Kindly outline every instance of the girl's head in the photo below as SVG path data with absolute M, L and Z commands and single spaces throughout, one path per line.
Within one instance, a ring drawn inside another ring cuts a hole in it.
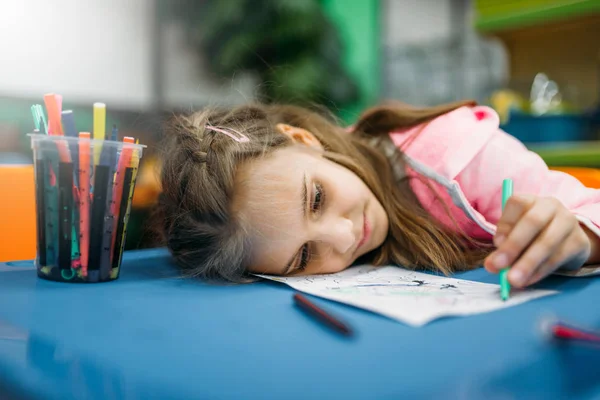
M 371 110 L 357 124 L 350 134 L 331 119 L 319 113 L 295 106 L 265 105 L 248 105 L 225 111 L 207 111 L 175 118 L 170 128 L 162 170 L 162 193 L 159 206 L 163 219 L 163 232 L 168 247 L 181 267 L 190 271 L 192 275 L 238 282 L 248 280 L 252 272 L 278 275 L 328 273 L 344 270 L 359 258 L 376 264 L 398 263 L 408 267 L 427 267 L 446 272 L 471 265 L 474 261 L 465 250 L 463 238 L 446 232 L 423 210 L 410 190 L 407 179 L 395 175 L 393 166 L 403 165 L 400 152 L 386 155 L 383 150 L 389 131 L 425 122 L 456 107 L 456 105 L 422 110 L 403 107 L 384 107 Z

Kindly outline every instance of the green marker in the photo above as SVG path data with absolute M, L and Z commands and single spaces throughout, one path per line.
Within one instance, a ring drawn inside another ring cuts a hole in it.
M 38 114 L 37 108 L 36 105 L 32 105 L 31 108 L 31 112 L 34 120 L 34 124 L 35 128 L 39 133 L 40 130 L 40 117 Z
M 501 300 L 506 301 L 509 297 L 510 289 L 510 285 L 508 280 L 508 276 L 509 266 L 500 271 L 499 275 L 500 283 L 500 290 Z M 512 196 L 513 192 L 513 181 L 510 179 L 506 179 L 503 181 L 502 194 L 502 210 L 504 210 L 507 200 Z

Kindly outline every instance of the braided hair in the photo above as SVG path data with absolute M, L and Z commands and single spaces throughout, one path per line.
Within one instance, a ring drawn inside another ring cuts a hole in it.
M 259 108 L 246 107 L 235 112 L 205 111 L 188 116 L 182 115 L 176 116 L 169 125 L 161 173 L 162 193 L 159 199 L 159 213 L 161 217 L 163 238 L 179 266 L 191 275 L 209 279 L 223 279 L 227 281 L 240 282 L 248 280 L 245 270 L 249 254 L 247 235 L 247 227 L 243 226 L 243 221 L 236 219 L 232 207 L 234 196 L 234 183 L 236 172 L 242 161 L 255 158 L 275 148 L 291 144 L 290 140 L 276 131 L 273 124 L 269 123 L 266 113 Z M 240 143 L 221 133 L 207 128 L 211 126 L 242 130 L 251 139 L 246 143 Z

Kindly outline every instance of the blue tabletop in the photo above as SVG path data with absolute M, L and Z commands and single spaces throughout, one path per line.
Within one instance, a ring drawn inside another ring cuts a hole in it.
M 600 398 L 600 350 L 581 346 L 564 346 L 545 340 L 536 328 L 538 319 L 550 313 L 587 327 L 600 327 L 600 278 L 550 278 L 539 286 L 561 290 L 561 295 L 547 297 L 504 310 L 463 318 L 446 318 L 417 329 L 362 310 L 315 298 L 315 302 L 344 317 L 358 333 L 352 338 L 342 337 L 313 321 L 293 306 L 291 288 L 272 282 L 232 286 L 217 286 L 180 278 L 164 250 L 127 252 L 119 281 L 96 284 L 69 284 L 38 280 L 30 262 L 0 264 L 0 392 L 18 398 L 81 399 L 387 399 L 412 398 L 509 399 L 513 398 L 554 399 Z M 497 280 L 482 269 L 457 275 L 461 278 L 493 283 Z

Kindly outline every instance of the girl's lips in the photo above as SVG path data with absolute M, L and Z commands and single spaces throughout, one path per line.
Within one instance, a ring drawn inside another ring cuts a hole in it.
M 371 232 L 371 227 L 367 218 L 364 214 L 363 221 L 363 228 L 362 237 L 356 249 L 360 249 L 368 240 L 370 236 Z

